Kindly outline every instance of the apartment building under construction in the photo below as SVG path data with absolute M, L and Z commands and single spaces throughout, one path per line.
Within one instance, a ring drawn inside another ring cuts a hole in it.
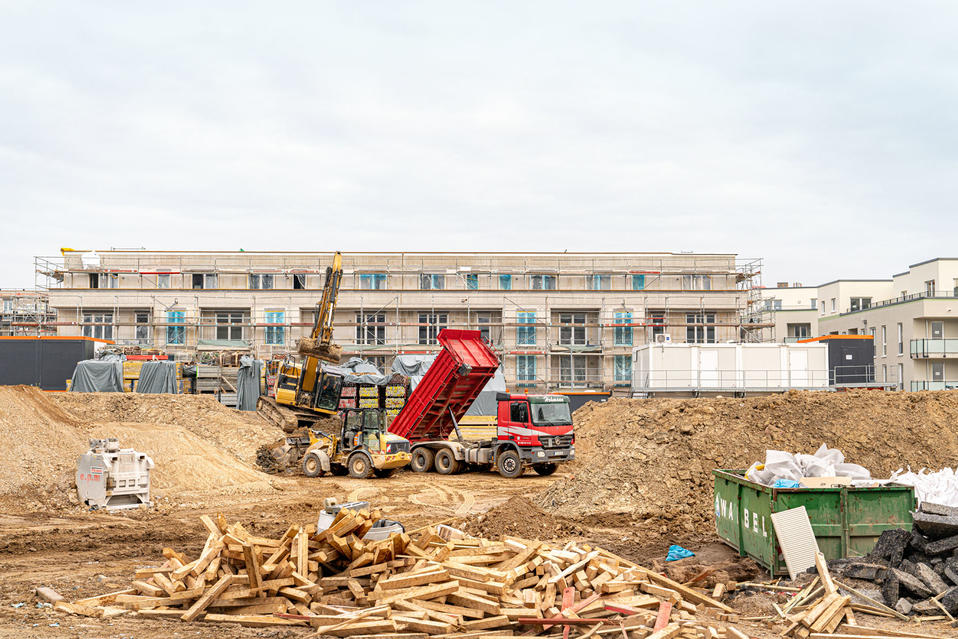
M 645 253 L 393 253 L 344 253 L 344 275 L 336 315 L 334 340 L 343 346 L 345 357 L 360 356 L 387 368 L 396 354 L 429 353 L 438 350 L 436 335 L 444 327 L 479 329 L 501 357 L 509 386 L 536 389 L 628 389 L 631 378 L 631 347 L 648 341 L 709 342 L 746 340 L 761 327 L 747 320 L 749 304 L 757 303 L 759 261 L 740 262 L 731 254 Z M 260 252 L 192 252 L 132 250 L 79 251 L 63 250 L 60 256 L 35 258 L 40 288 L 48 292 L 50 308 L 56 311 L 55 327 L 58 335 L 81 335 L 162 350 L 183 359 L 200 358 L 208 351 L 250 350 L 267 359 L 295 351 L 296 340 L 311 330 L 318 294 L 332 253 Z

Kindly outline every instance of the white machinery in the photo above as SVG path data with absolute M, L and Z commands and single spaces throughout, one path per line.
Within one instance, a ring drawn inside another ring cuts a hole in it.
M 335 498 L 327 498 L 324 502 L 324 509 L 320 512 L 317 522 L 317 531 L 320 532 L 330 527 L 338 514 L 343 509 L 359 511 L 369 508 L 369 502 L 359 501 L 339 504 Z M 400 522 L 384 519 L 378 519 L 372 527 L 361 539 L 368 541 L 374 541 L 386 539 L 392 534 L 405 532 L 405 528 Z
M 154 465 L 153 460 L 147 455 L 131 449 L 120 449 L 118 440 L 114 438 L 90 440 L 90 450 L 78 459 L 76 482 L 79 500 L 92 509 L 128 509 L 150 504 L 150 472 Z

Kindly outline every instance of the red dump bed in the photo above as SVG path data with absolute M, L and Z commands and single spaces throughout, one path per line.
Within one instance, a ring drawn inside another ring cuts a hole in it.
M 498 358 L 482 339 L 479 330 L 443 329 L 438 335 L 438 340 L 443 348 L 409 398 L 402 410 L 393 420 L 388 431 L 414 442 L 447 438 L 454 429 L 454 423 L 450 414 L 450 409 L 457 422 L 462 418 L 487 382 L 492 378 L 499 365 Z

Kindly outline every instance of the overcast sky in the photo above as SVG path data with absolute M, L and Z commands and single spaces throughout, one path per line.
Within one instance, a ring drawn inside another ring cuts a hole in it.
M 765 285 L 780 279 L 815 284 L 839 277 L 886 277 L 928 257 L 957 255 L 958 5 L 953 2 L 675 2 L 368 1 L 328 2 L 0 2 L 0 208 L 6 242 L 0 257 L 0 287 L 33 286 L 33 255 L 57 255 L 59 247 L 94 248 L 321 250 L 607 250 L 731 252 L 765 259 Z

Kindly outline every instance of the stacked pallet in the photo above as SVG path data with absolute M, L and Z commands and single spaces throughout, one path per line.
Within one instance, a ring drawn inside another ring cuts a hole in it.
M 649 639 L 744 639 L 745 633 L 700 614 L 710 609 L 727 622 L 735 611 L 705 594 L 598 548 L 571 542 L 559 548 L 510 536 L 496 542 L 475 538 L 447 539 L 431 527 L 413 535 L 395 534 L 378 541 L 362 540 L 381 513 L 343 509 L 327 530 L 317 532 L 315 526 L 292 526 L 277 540 L 250 535 L 240 524 L 201 517 L 209 535 L 201 552 L 193 559 L 167 548 L 163 565 L 136 571 L 131 589 L 69 603 L 56 604 L 61 611 L 99 616 L 126 614 L 191 622 L 234 623 L 246 626 L 312 626 L 321 635 L 406 637 L 455 636 L 569 635 L 573 627 L 584 636 L 628 636 Z

